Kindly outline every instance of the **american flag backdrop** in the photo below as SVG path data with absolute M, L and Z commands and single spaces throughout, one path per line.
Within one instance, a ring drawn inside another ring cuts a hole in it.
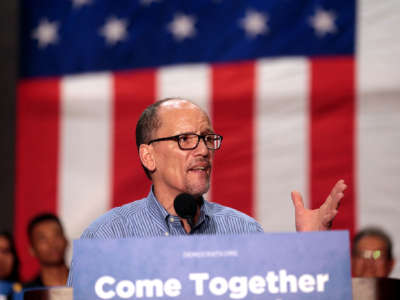
M 289 192 L 294 189 L 301 191 L 308 207 L 318 207 L 338 179 L 343 178 L 349 186 L 333 228 L 348 229 L 352 233 L 367 225 L 379 225 L 391 234 L 395 243 L 395 255 L 400 258 L 400 109 L 400 2 L 396 0 L 272 0 L 268 1 L 222 0 L 179 1 L 175 0 L 22 0 L 20 78 L 18 86 L 17 119 L 15 230 L 25 278 L 32 276 L 37 268 L 27 250 L 26 226 L 29 219 L 41 211 L 57 212 L 63 222 L 69 239 L 77 239 L 89 223 L 111 208 L 146 196 L 150 186 L 140 165 L 135 144 L 134 130 L 139 114 L 149 104 L 164 97 L 179 96 L 193 100 L 209 113 L 216 132 L 224 136 L 222 149 L 216 153 L 211 189 L 206 198 L 238 209 L 256 218 L 267 232 L 294 231 L 294 213 Z M 398 266 L 393 275 L 399 278 L 400 270 Z

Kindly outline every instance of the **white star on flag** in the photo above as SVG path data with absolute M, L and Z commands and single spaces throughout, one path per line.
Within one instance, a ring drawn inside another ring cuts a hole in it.
M 106 40 L 107 44 L 112 45 L 116 44 L 117 42 L 122 41 L 126 39 L 128 35 L 127 30 L 128 23 L 127 21 L 123 19 L 119 19 L 115 17 L 110 17 L 101 29 L 100 33 Z
M 168 26 L 169 31 L 173 34 L 174 38 L 179 41 L 192 37 L 196 34 L 196 31 L 194 25 L 196 21 L 195 18 L 189 15 L 181 14 L 176 14 L 173 20 Z
M 92 0 L 72 0 L 73 6 L 75 8 L 79 8 L 85 5 L 88 5 L 92 3 Z
M 248 10 L 245 17 L 244 18 L 240 20 L 240 25 L 245 31 L 247 36 L 253 38 L 254 38 L 258 35 L 262 35 L 267 33 L 269 29 L 268 28 L 267 24 L 268 20 L 268 16 L 265 14 L 252 10 Z
M 322 37 L 329 33 L 335 33 L 337 30 L 335 23 L 336 16 L 334 12 L 325 10 L 318 8 L 314 16 L 310 17 L 310 21 L 309 21 L 311 25 L 314 29 L 316 33 L 319 37 Z
M 140 4 L 144 6 L 149 6 L 153 3 L 159 3 L 162 1 L 160 0 L 140 0 Z
M 39 48 L 44 48 L 51 44 L 56 44 L 58 41 L 58 22 L 50 22 L 46 19 L 41 19 L 40 23 L 36 29 L 35 28 L 32 34 L 32 38 L 37 39 Z

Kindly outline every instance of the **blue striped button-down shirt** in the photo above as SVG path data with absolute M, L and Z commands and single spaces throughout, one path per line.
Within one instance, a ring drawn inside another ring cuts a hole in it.
M 170 215 L 158 201 L 151 189 L 149 194 L 146 198 L 132 202 L 123 206 L 112 209 L 92 223 L 84 232 L 81 237 L 87 239 L 95 238 L 104 239 L 139 237 L 147 237 L 177 235 L 184 235 L 186 233 L 178 217 Z M 234 209 L 215 203 L 204 201 L 201 207 L 199 219 L 190 234 L 237 234 L 263 232 L 261 225 L 257 223 L 254 219 Z M 73 269 L 72 265 L 68 281 L 68 285 L 72 285 Z
M 182 235 L 186 233 L 178 217 L 170 215 L 158 201 L 151 189 L 147 197 L 113 209 L 95 221 L 86 229 L 81 238 L 114 238 L 147 237 L 177 235 Z M 242 233 L 263 232 L 262 227 L 252 218 L 236 210 L 214 203 L 205 201 L 201 207 L 199 220 L 192 230 L 191 234 L 231 234 Z

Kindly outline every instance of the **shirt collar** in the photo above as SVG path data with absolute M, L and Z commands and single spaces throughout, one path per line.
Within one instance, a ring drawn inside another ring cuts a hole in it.
M 153 184 L 150 189 L 150 191 L 147 197 L 148 208 L 151 215 L 157 220 L 162 221 L 160 220 L 165 221 L 169 215 L 169 214 L 166 210 L 159 202 L 153 192 Z
M 203 201 L 201 207 L 200 206 L 200 211 L 199 224 L 205 220 L 205 219 L 209 219 L 211 216 L 211 212 L 209 207 L 209 203 L 208 201 L 204 199 L 204 197 L 203 196 Z
M 148 208 L 152 216 L 154 216 L 157 220 L 161 220 L 165 221 L 170 215 L 166 210 L 160 203 L 154 194 L 153 189 L 153 184 L 150 189 L 150 191 L 147 197 L 148 203 Z M 208 207 L 208 202 L 203 198 L 202 204 L 200 207 L 200 215 L 198 224 L 201 224 L 205 219 L 210 217 L 210 211 Z

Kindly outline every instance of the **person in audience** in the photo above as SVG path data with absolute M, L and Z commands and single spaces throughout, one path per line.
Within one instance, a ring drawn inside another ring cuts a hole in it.
M 68 244 L 60 219 L 55 214 L 48 213 L 38 215 L 32 219 L 28 225 L 28 234 L 30 245 L 30 252 L 38 261 L 40 265 L 39 274 L 31 281 L 26 283 L 23 287 L 62 286 L 66 285 L 69 270 L 65 262 L 65 255 Z
M 0 233 L 0 280 L 8 281 L 13 282 L 19 282 L 20 278 L 19 273 L 19 258 L 18 258 L 13 238 L 9 232 L 4 231 Z
M 356 235 L 353 240 L 352 259 L 352 277 L 388 277 L 393 269 L 395 262 L 392 252 L 392 242 L 388 234 L 378 228 L 371 227 L 360 231 Z

